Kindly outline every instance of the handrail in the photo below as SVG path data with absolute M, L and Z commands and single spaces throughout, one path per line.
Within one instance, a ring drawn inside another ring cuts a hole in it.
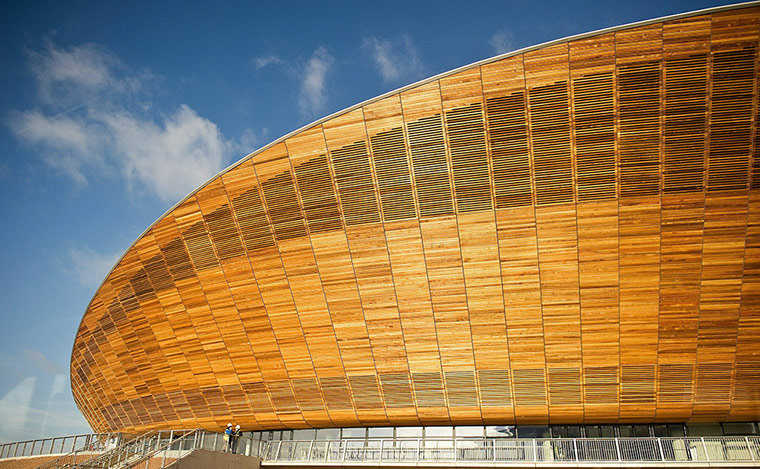
M 119 433 L 114 433 L 110 434 L 105 434 L 105 438 L 99 438 L 97 442 L 94 442 L 85 446 L 39 466 L 37 469 L 49 469 L 63 467 L 67 465 L 91 459 L 103 453 L 114 449 L 124 442 L 126 435 Z
M 113 450 L 86 461 L 58 467 L 85 469 L 119 469 L 143 467 L 143 462 L 145 468 L 165 468 L 194 451 L 200 449 L 220 452 L 227 450 L 227 444 L 223 439 L 223 434 L 208 432 L 198 429 L 193 430 L 173 430 L 149 432 Z M 244 443 L 239 448 L 239 454 L 250 456 L 259 456 L 262 446 L 260 441 L 244 437 L 237 444 Z M 160 457 L 160 467 L 155 461 Z M 255 440 L 259 445 L 253 444 Z
M 125 463 L 135 461 L 143 456 L 146 452 L 151 452 L 159 446 L 163 435 L 169 434 L 169 442 L 172 438 L 175 431 L 149 431 L 115 448 L 96 457 L 83 462 L 57 467 L 78 468 L 89 468 L 93 469 L 98 468 L 114 468 L 119 467 Z
M 616 465 L 647 464 L 683 466 L 696 463 L 707 465 L 734 463 L 760 466 L 760 437 L 743 437 L 728 437 L 560 438 L 519 439 L 511 438 L 386 439 L 288 440 L 266 442 L 262 454 L 262 465 L 350 465 L 358 463 L 363 465 L 412 464 L 423 462 L 445 462 L 449 464 L 504 466 L 516 464 L 600 464 L 607 463 Z
M 0 444 L 0 459 L 14 458 L 17 457 L 62 454 L 66 454 L 92 445 L 103 438 L 108 438 L 115 433 L 93 433 L 89 434 L 84 434 L 45 438 L 5 443 Z M 114 435 L 121 435 L 117 433 Z

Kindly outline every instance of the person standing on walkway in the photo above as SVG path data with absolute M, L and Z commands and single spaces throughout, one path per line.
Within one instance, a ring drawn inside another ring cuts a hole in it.
M 234 431 L 232 427 L 232 423 L 228 423 L 224 435 L 225 446 L 224 450 L 225 452 L 232 451 L 233 445 L 234 436 L 233 435 Z
M 232 454 L 236 454 L 239 441 L 240 437 L 242 436 L 242 432 L 240 428 L 240 425 L 236 425 L 234 430 L 232 433 Z

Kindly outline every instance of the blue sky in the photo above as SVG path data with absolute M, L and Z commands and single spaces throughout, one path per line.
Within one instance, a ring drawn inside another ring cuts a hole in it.
M 5 2 L 0 22 L 0 208 L 0 442 L 90 431 L 73 403 L 68 382 L 69 357 L 77 326 L 92 295 L 119 256 L 159 216 L 215 173 L 256 149 L 316 119 L 420 79 L 505 52 L 587 31 L 724 4 L 712 1 L 498 1 L 365 2 L 356 0 L 347 2 L 100 2 Z

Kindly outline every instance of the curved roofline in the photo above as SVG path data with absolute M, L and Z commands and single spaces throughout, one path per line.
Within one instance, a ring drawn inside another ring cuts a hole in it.
M 708 8 L 625 24 L 565 37 L 530 46 L 471 63 L 398 88 L 340 110 L 298 128 L 263 146 L 229 165 L 215 174 L 167 210 L 144 230 L 128 247 L 111 268 L 93 294 L 87 306 L 77 329 L 77 335 L 81 327 L 88 309 L 107 279 L 129 251 L 161 220 L 202 189 L 226 172 L 270 148 L 303 131 L 364 106 L 405 91 L 440 79 L 470 68 L 484 65 L 514 56 L 553 45 L 617 31 L 695 16 L 723 11 L 746 8 L 760 5 L 760 0 L 750 1 Z M 76 334 L 70 357 L 70 366 L 76 340 Z

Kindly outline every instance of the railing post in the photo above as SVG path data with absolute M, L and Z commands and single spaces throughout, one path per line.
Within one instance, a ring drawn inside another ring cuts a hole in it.
M 536 439 L 532 439 L 533 453 L 533 461 L 534 463 L 537 462 L 537 448 Z
M 664 462 L 665 461 L 663 448 L 662 446 L 662 442 L 660 437 L 657 437 L 657 440 L 660 453 L 660 460 Z
M 754 453 L 750 444 L 748 437 L 745 436 L 745 441 L 747 445 L 750 456 L 752 461 L 755 461 Z
M 575 457 L 575 461 L 578 462 L 579 460 L 578 450 L 577 443 L 577 439 L 575 438 L 573 438 L 573 442 Z
M 347 449 L 347 445 L 343 443 L 345 442 L 342 440 L 337 440 L 341 442 L 342 449 L 342 453 L 341 460 L 343 463 L 345 460 L 346 453 Z
M 307 456 L 307 461 L 311 462 L 312 453 L 314 444 L 314 440 L 312 439 L 310 443 L 309 450 Z
M 459 460 L 458 447 L 457 440 L 455 437 L 454 442 L 454 461 L 458 461 Z
M 615 439 L 616 449 L 618 460 L 618 461 L 622 462 L 622 458 L 619 441 L 619 438 L 616 437 Z
M 416 461 L 418 462 L 420 461 L 421 445 L 421 440 L 419 439 L 417 439 L 417 446 L 416 457 Z
M 710 459 L 706 445 L 704 438 L 705 437 L 702 437 L 700 438 L 702 443 L 703 449 L 705 453 L 705 457 L 707 462 L 711 461 L 710 460 Z

